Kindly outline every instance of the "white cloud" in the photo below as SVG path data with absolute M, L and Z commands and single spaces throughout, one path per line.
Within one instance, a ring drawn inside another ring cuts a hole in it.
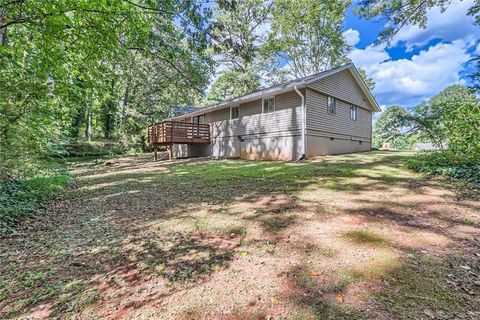
M 372 67 L 376 66 L 378 64 L 390 59 L 389 54 L 385 50 L 385 45 L 370 45 L 363 49 L 359 49 L 357 48 L 353 49 L 349 55 L 350 59 L 355 63 L 357 67 L 360 67 L 364 69 L 369 73 Z
M 466 80 L 461 78 L 461 73 L 465 68 L 467 62 L 471 59 L 473 54 L 480 54 L 480 30 L 472 17 L 467 16 L 468 8 L 472 5 L 474 0 L 453 0 L 449 8 L 443 13 L 437 8 L 428 11 L 428 26 L 424 29 L 414 26 L 407 26 L 398 33 L 390 44 L 371 45 L 361 49 L 355 47 L 349 56 L 356 65 L 366 70 L 368 75 L 377 83 L 374 92 L 379 103 L 387 105 L 397 104 L 410 107 L 436 94 L 446 87 L 453 84 L 465 84 Z M 401 43 L 405 44 L 407 52 L 417 48 L 422 50 L 410 57 L 394 60 L 389 53 L 392 49 L 399 50 Z M 441 40 L 434 45 L 426 46 L 433 39 Z M 354 35 L 355 29 L 349 32 Z
M 392 48 L 401 42 L 405 43 L 407 50 L 411 50 L 416 47 L 422 47 L 431 40 L 436 39 L 440 39 L 444 42 L 449 42 L 458 39 L 463 39 L 468 45 L 473 45 L 475 40 L 480 37 L 480 28 L 476 25 L 474 17 L 467 15 L 468 9 L 474 4 L 474 0 L 454 0 L 443 14 L 438 6 L 433 8 L 427 12 L 428 23 L 425 29 L 415 25 L 408 25 L 402 28 L 393 39 L 391 46 Z
M 360 35 L 359 31 L 351 28 L 350 28 L 342 33 L 345 39 L 346 43 L 353 47 L 357 45 L 359 43 L 360 39 Z
M 354 56 L 351 57 L 357 66 L 364 68 L 370 77 L 372 77 L 376 84 L 374 92 L 381 104 L 397 104 L 409 106 L 434 95 L 449 85 L 458 83 L 461 81 L 459 72 L 463 69 L 463 64 L 471 58 L 470 54 L 467 52 L 468 46 L 463 40 L 457 40 L 450 43 L 440 43 L 420 52 L 409 59 L 389 60 L 383 59 L 389 54 L 384 50 L 379 52 L 380 48 L 372 49 L 374 47 L 368 47 L 365 49 L 357 49 L 355 54 L 361 58 L 359 60 Z M 372 51 L 382 59 L 367 59 L 372 56 Z

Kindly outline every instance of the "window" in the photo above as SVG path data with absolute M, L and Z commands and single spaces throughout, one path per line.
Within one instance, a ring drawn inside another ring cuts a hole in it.
M 350 110 L 350 116 L 351 120 L 357 120 L 357 106 L 353 105 L 351 105 Z
M 240 117 L 239 112 L 240 107 L 238 106 L 234 106 L 230 108 L 230 119 L 238 119 Z
M 192 117 L 192 122 L 198 124 L 204 124 L 204 115 L 200 115 Z
M 274 112 L 275 110 L 275 98 L 273 97 L 263 98 L 263 113 L 267 113 Z
M 328 113 L 333 114 L 337 113 L 336 112 L 336 99 L 330 96 L 328 96 L 327 101 L 327 109 Z

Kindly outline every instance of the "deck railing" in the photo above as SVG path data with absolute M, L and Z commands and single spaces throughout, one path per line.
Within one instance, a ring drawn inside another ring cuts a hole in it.
M 210 143 L 210 126 L 207 124 L 201 124 L 181 122 L 171 121 L 166 121 L 148 126 L 148 143 L 151 145 L 168 145 L 177 143 L 184 144 L 191 144 Z

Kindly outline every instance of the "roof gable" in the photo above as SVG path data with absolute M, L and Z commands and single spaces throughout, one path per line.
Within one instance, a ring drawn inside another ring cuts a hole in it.
M 355 77 L 356 69 L 354 68 L 349 68 L 325 77 L 307 83 L 307 87 L 314 89 L 322 93 L 333 96 L 345 101 L 376 112 L 378 106 L 368 90 L 367 91 L 362 89 L 362 85 L 364 85 L 363 80 L 359 83 Z
M 299 89 L 309 86 L 320 80 L 340 73 L 346 71 L 350 73 L 358 87 L 356 88 L 361 91 L 368 102 L 368 106 L 371 110 L 376 112 L 381 110 L 372 94 L 362 79 L 353 63 L 348 64 L 306 77 L 293 80 L 284 84 L 274 86 L 263 89 L 241 96 L 232 98 L 210 106 L 172 118 L 172 119 L 185 117 L 186 116 L 193 116 L 229 107 L 240 103 L 244 103 L 273 95 L 275 95 L 294 90 L 296 86 Z

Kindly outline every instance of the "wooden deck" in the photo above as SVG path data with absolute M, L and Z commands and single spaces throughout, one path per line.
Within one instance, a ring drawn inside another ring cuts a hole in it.
M 210 143 L 210 126 L 207 124 L 201 124 L 181 122 L 171 121 L 163 121 L 163 122 L 151 125 L 148 128 L 148 144 L 154 148 L 155 154 L 154 159 L 157 160 L 157 151 L 159 146 L 167 146 L 169 153 L 169 159 L 173 159 L 172 148 L 172 144 L 206 144 Z
M 166 121 L 148 126 L 148 144 L 153 145 L 189 144 L 208 144 L 210 141 L 210 126 L 207 124 L 201 124 L 169 121 Z

